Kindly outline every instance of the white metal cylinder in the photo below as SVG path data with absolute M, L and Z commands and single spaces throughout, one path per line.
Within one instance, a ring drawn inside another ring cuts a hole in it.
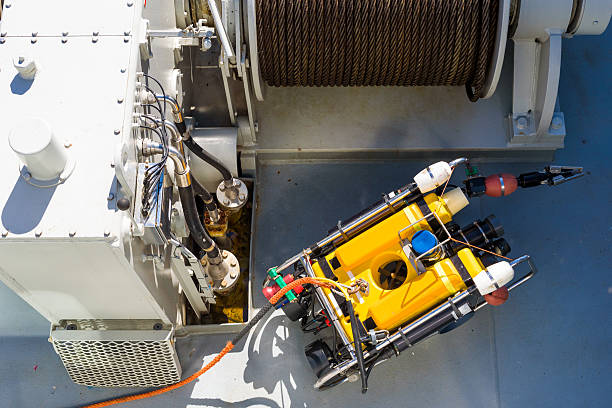
M 414 180 L 422 194 L 424 194 L 444 184 L 450 177 L 452 173 L 452 169 L 448 163 L 441 161 L 431 165 L 424 169 L 415 176 Z
M 461 188 L 457 187 L 457 188 L 447 191 L 442 197 L 442 198 L 450 212 L 454 215 L 467 206 L 469 202 L 467 198 Z
M 53 133 L 48 123 L 41 119 L 37 118 L 30 118 L 21 122 L 11 130 L 8 140 L 10 146 L 22 162 L 27 168 L 32 177 L 38 180 L 52 180 L 58 177 L 65 168 L 68 158 L 66 150 L 64 146 Z
M 473 280 L 479 292 L 483 296 L 492 292 L 498 288 L 507 284 L 514 278 L 514 271 L 512 266 L 506 261 L 501 261 L 488 267 L 475 276 Z
M 584 0 L 579 3 L 579 9 L 576 10 L 575 15 L 568 29 L 568 34 L 573 35 L 601 35 L 606 29 L 610 20 L 612 12 L 612 0 Z
M 27 80 L 32 80 L 35 76 L 37 71 L 37 67 L 34 60 L 32 58 L 25 56 L 18 56 L 13 59 L 13 64 L 15 68 L 16 68 L 18 72 L 20 77 Z
M 559 29 L 564 32 L 567 28 L 572 14 L 573 0 L 521 0 L 517 29 L 513 37 L 515 39 L 537 39 L 544 40 L 548 38 L 550 29 Z

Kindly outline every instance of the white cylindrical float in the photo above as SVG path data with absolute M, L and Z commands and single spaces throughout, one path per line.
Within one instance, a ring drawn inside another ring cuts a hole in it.
M 68 160 L 68 156 L 63 143 L 54 135 L 50 126 L 44 120 L 37 118 L 30 118 L 23 121 L 13 128 L 10 133 L 8 138 L 10 146 L 22 162 L 27 168 L 32 177 L 38 180 L 46 181 L 58 178 L 65 168 Z

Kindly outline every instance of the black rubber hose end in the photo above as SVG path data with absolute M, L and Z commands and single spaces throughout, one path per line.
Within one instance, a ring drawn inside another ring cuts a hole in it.
M 191 180 L 193 188 L 195 194 L 201 197 L 204 202 L 207 211 L 212 212 L 217 210 L 217 206 L 215 202 L 214 198 L 209 191 L 202 186 L 199 182 L 192 177 Z
M 219 257 L 220 253 L 215 241 L 210 237 L 205 229 L 202 225 L 197 211 L 193 189 L 191 185 L 184 187 L 179 187 L 178 190 L 187 226 L 191 234 L 198 246 L 206 252 L 209 258 L 213 259 Z

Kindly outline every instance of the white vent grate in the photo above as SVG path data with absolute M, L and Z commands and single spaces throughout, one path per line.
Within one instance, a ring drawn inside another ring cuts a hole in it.
M 170 331 L 112 330 L 60 330 L 51 332 L 53 344 L 72 380 L 78 384 L 99 387 L 141 387 L 162 386 L 174 383 L 180 380 L 181 371 Z

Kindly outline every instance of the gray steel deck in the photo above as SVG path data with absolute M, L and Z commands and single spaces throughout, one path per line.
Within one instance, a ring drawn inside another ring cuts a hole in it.
M 610 265 L 612 228 L 609 215 L 612 200 L 611 139 L 612 119 L 611 108 L 612 29 L 603 36 L 578 38 L 565 42 L 560 97 L 568 128 L 565 150 L 557 153 L 555 163 L 585 165 L 589 175 L 578 181 L 557 187 L 520 191 L 507 199 L 478 199 L 457 218 L 462 223 L 494 212 L 503 223 L 514 254 L 531 253 L 541 273 L 523 288 L 516 291 L 502 308 L 485 308 L 474 319 L 450 334 L 433 338 L 374 370 L 367 395 L 360 395 L 359 384 L 345 384 L 325 392 L 312 391 L 313 376 L 301 351 L 309 338 L 281 314 L 275 314 L 213 369 L 194 383 L 155 399 L 132 403 L 129 407 L 280 406 L 320 407 L 357 406 L 554 407 L 606 407 L 612 385 L 612 324 L 611 320 L 612 286 Z M 257 284 L 266 269 L 320 238 L 340 218 L 345 218 L 378 198 L 379 194 L 406 183 L 425 162 L 308 164 L 263 162 L 258 163 L 259 203 L 256 244 Z M 68 407 L 126 394 L 134 390 L 86 388 L 72 383 L 47 340 L 48 323 L 13 293 L 0 284 L 0 407 Z M 180 340 L 178 344 L 185 375 L 192 373 L 224 346 L 225 335 L 194 336 Z M 545 164 L 482 165 L 483 172 L 506 171 L 519 173 Z M 262 297 L 256 293 L 257 304 L 262 305 Z

